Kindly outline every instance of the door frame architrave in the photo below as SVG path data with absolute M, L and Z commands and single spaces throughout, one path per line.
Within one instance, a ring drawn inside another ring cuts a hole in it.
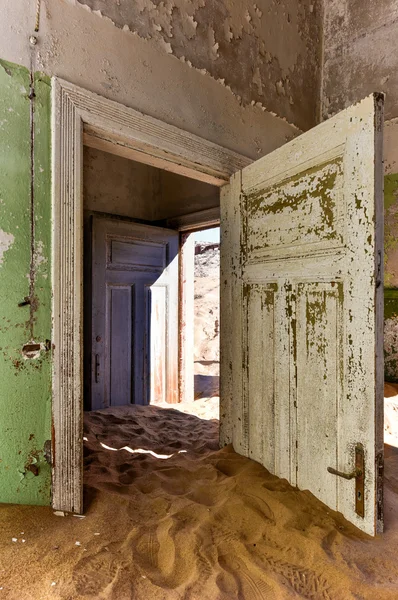
M 109 152 L 220 187 L 228 183 L 230 176 L 251 163 L 250 159 L 199 137 L 69 83 L 56 77 L 52 77 L 52 344 L 53 362 L 52 385 L 52 505 L 55 510 L 83 513 L 83 243 L 83 145 Z

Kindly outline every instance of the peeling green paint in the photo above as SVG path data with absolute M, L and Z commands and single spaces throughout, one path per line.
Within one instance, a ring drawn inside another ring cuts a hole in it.
M 45 340 L 50 339 L 51 319 L 50 243 L 51 227 L 50 99 L 50 80 L 37 73 L 34 78 L 35 89 L 34 184 L 33 188 L 35 243 L 33 278 L 34 294 L 31 305 L 18 306 L 29 294 L 31 262 L 31 138 L 30 115 L 30 74 L 27 69 L 0 60 L 0 133 L 2 142 L 0 146 L 0 230 L 14 237 L 3 254 L 0 263 L 0 376 L 1 385 L 0 404 L 0 502 L 36 504 L 49 504 L 51 479 L 50 467 L 44 457 L 44 444 L 51 436 L 51 354 L 44 350 Z M 23 345 L 33 341 L 44 345 L 39 358 L 27 359 L 22 352 Z
M 273 237 L 278 236 L 289 237 L 289 243 L 298 242 L 304 236 L 313 236 L 318 239 L 333 239 L 338 237 L 335 226 L 336 214 L 336 202 L 335 197 L 337 185 L 337 179 L 342 176 L 342 159 L 338 158 L 332 161 L 316 166 L 287 179 L 280 184 L 268 187 L 247 197 L 246 201 L 247 213 L 248 218 L 253 217 L 250 230 L 245 233 L 253 238 L 255 242 L 251 244 L 249 250 L 253 251 L 271 246 Z M 256 223 L 263 218 L 271 217 L 282 213 L 286 214 L 286 219 L 291 217 L 292 221 L 289 229 L 277 232 L 271 219 L 266 234 L 259 238 L 256 231 Z M 293 214 L 298 211 L 308 217 L 308 224 L 302 221 L 295 224 Z M 285 241 L 280 239 L 277 245 Z
M 398 289 L 384 289 L 384 347 L 385 369 L 385 381 L 398 382 Z
M 385 219 L 385 240 L 384 245 L 385 267 L 385 288 L 398 287 L 398 197 L 398 174 L 391 174 L 384 177 L 384 197 Z
M 398 381 L 398 173 L 385 176 L 384 181 L 385 234 L 384 249 L 384 279 L 385 291 L 384 314 L 384 347 L 385 369 L 385 379 L 388 381 Z

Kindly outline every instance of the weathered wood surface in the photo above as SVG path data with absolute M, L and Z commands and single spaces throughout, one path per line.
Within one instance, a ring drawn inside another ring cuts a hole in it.
M 176 229 L 182 232 L 188 232 L 197 231 L 205 228 L 216 227 L 220 226 L 220 206 L 203 210 L 167 219 L 166 222 L 166 226 L 173 229 Z
M 179 402 L 190 402 L 194 401 L 194 321 L 195 317 L 194 312 L 194 263 L 195 241 L 193 234 L 185 233 L 180 233 L 179 276 Z
M 230 184 L 221 189 L 220 205 L 221 215 L 221 222 L 220 233 L 221 237 L 220 256 L 220 402 L 220 445 L 224 446 L 234 441 L 234 447 L 239 452 L 245 453 L 241 447 L 242 435 L 241 419 L 243 415 L 242 396 L 242 333 L 241 329 L 242 309 L 241 263 L 240 246 L 240 220 L 241 172 L 239 171 L 231 177 Z
M 382 528 L 382 485 L 378 472 L 383 457 L 382 318 L 382 165 L 381 150 L 383 99 L 380 95 L 372 95 L 246 168 L 232 179 L 229 189 L 222 196 L 222 277 L 224 297 L 221 306 L 222 388 L 221 418 L 222 444 L 232 440 L 235 450 L 260 462 L 272 472 L 302 489 L 308 489 L 330 507 L 340 512 L 358 527 L 371 535 Z M 348 473 L 354 468 L 354 447 L 359 442 L 365 447 L 365 518 L 355 513 L 355 483 L 328 473 L 328 466 Z M 243 371 L 242 386 L 239 374 Z
M 83 126 L 84 144 L 93 148 L 108 152 L 212 184 L 219 186 L 224 185 L 235 171 L 251 163 L 250 159 L 195 135 L 108 99 L 83 89 L 59 78 L 53 78 L 53 85 L 59 86 L 77 111 Z
M 178 403 L 178 258 L 179 234 L 171 230 L 132 223 L 118 220 L 95 217 L 93 221 L 92 316 L 92 410 L 132 403 L 143 404 L 162 402 Z
M 53 221 L 52 242 L 53 254 L 52 258 L 53 324 L 52 338 L 53 352 L 52 416 L 53 424 L 52 446 L 53 450 L 52 493 L 52 504 L 55 509 L 81 513 L 83 509 L 83 350 L 82 344 L 83 306 L 82 290 L 83 278 L 83 249 L 82 156 L 83 152 L 81 119 L 75 104 L 61 86 L 54 83 L 52 101 L 52 163 L 53 167 L 52 216 Z

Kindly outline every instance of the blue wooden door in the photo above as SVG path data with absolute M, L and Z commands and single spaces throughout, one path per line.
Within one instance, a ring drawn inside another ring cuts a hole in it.
M 92 233 L 92 342 L 91 365 L 91 409 L 95 410 L 112 406 L 166 402 L 178 402 L 178 233 L 171 230 L 98 217 L 94 217 Z

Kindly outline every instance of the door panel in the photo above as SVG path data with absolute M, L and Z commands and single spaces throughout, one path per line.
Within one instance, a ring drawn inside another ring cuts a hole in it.
M 128 404 L 132 401 L 132 395 L 131 384 L 132 380 L 133 346 L 135 337 L 132 325 L 133 313 L 133 300 L 134 286 L 109 286 L 107 289 L 108 305 L 109 347 L 107 354 L 108 360 L 106 372 L 106 379 L 109 379 L 109 394 L 112 406 L 118 406 Z
M 342 285 L 333 283 L 319 283 L 299 284 L 296 289 L 296 302 L 295 310 L 297 333 L 297 384 L 296 388 L 297 420 L 297 486 L 302 489 L 311 489 L 318 498 L 327 504 L 338 505 L 337 490 L 338 478 L 330 476 L 324 477 L 318 475 L 327 473 L 327 468 L 334 465 L 336 458 L 337 423 L 339 406 L 342 396 L 341 382 L 339 378 L 339 365 L 344 359 L 342 352 Z
M 161 271 L 166 267 L 166 248 L 164 244 L 158 244 L 145 241 L 133 241 L 109 240 L 109 251 L 108 268 L 119 268 L 122 266 L 127 270 L 132 267 L 135 268 L 146 268 L 155 269 Z
M 93 221 L 92 252 L 92 342 L 91 409 L 96 409 L 133 403 L 144 404 L 164 401 L 177 403 L 178 361 L 178 347 L 175 342 L 178 338 L 178 234 L 172 230 L 135 224 L 130 222 L 94 217 Z
M 223 288 L 221 342 L 225 355 L 221 362 L 221 443 L 233 443 L 235 450 L 260 462 L 273 473 L 304 489 L 308 489 L 327 505 L 341 512 L 358 527 L 370 534 L 382 529 L 382 465 L 383 461 L 382 266 L 383 245 L 382 144 L 383 96 L 375 94 L 332 118 L 234 175 L 221 197 Z M 347 479 L 332 473 L 329 468 L 349 474 L 355 468 L 355 446 L 362 443 L 365 454 L 365 515 L 356 512 L 356 479 Z
M 246 393 L 248 408 L 248 432 L 250 437 L 249 444 L 250 450 L 249 457 L 263 464 L 270 471 L 276 469 L 273 458 L 275 454 L 275 362 L 276 358 L 275 347 L 275 301 L 276 283 L 266 285 L 248 285 L 244 291 L 246 302 L 245 311 L 248 316 L 247 327 L 247 362 L 250 366 L 251 372 L 251 377 L 247 379 L 247 387 Z

